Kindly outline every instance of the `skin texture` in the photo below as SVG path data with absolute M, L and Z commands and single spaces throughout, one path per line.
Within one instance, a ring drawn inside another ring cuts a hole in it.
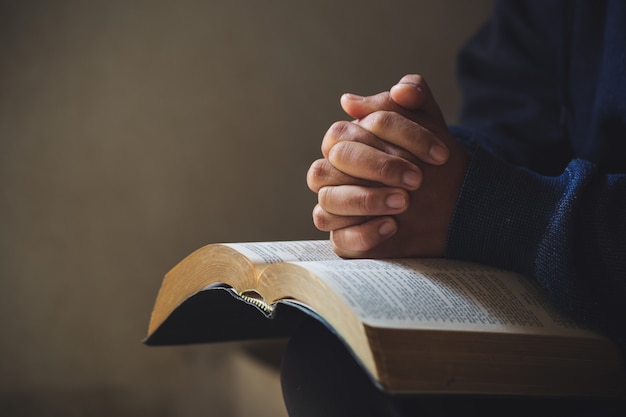
M 418 75 L 407 75 L 387 92 L 367 97 L 345 94 L 341 99 L 342 109 L 355 120 L 335 122 L 327 131 L 322 142 L 322 158 L 312 164 L 307 174 L 307 182 L 310 189 L 318 194 L 318 203 L 313 211 L 313 220 L 318 229 L 329 232 L 335 251 L 341 256 L 353 258 L 372 257 L 444 257 L 448 229 L 469 161 L 467 153 L 449 131 L 440 110 L 423 78 Z

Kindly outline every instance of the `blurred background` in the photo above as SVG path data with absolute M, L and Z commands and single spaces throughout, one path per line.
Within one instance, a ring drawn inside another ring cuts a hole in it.
M 337 102 L 342 92 L 373 94 L 387 89 L 406 73 L 424 74 L 450 122 L 454 122 L 460 101 L 454 76 L 454 60 L 457 49 L 486 18 L 492 1 L 424 0 L 209 1 L 67 0 L 0 1 L 0 416 L 285 416 L 276 367 L 249 351 L 270 351 L 278 358 L 281 344 L 239 343 L 182 347 L 150 348 L 142 346 L 152 305 L 164 273 L 193 249 L 212 242 L 323 238 L 313 227 L 309 214 L 316 200 L 304 182 L 309 164 L 320 155 L 321 138 L 331 122 L 345 118 Z

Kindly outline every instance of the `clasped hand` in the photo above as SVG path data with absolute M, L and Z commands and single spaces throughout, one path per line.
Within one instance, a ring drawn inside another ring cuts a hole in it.
M 354 258 L 369 257 L 444 257 L 448 231 L 468 163 L 468 154 L 448 130 L 445 120 L 424 79 L 417 75 L 406 75 L 390 91 L 367 97 L 345 94 L 340 101 L 345 112 L 356 120 L 335 122 L 327 131 L 322 142 L 322 158 L 312 164 L 307 174 L 307 182 L 310 189 L 318 194 L 318 203 L 313 211 L 313 220 L 318 229 L 329 232 L 334 249 L 341 256 Z

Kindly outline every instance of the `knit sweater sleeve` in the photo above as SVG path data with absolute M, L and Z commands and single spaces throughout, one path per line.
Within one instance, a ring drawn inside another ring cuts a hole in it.
M 489 264 L 520 272 L 539 282 L 558 305 L 587 324 L 613 337 L 626 353 L 626 160 L 621 168 L 614 165 L 610 169 L 576 156 L 562 120 L 567 71 L 563 66 L 562 45 L 568 10 L 559 7 L 567 3 L 548 0 L 544 2 L 520 1 L 496 2 L 492 19 L 460 54 L 460 78 L 465 100 L 460 127 L 451 127 L 453 134 L 470 150 L 472 157 L 449 232 L 446 256 Z M 622 138 L 611 142 L 618 148 L 603 151 L 622 155 L 626 141 L 626 129 L 610 132 Z
M 526 168 L 513 165 L 479 147 L 474 150 L 472 160 L 457 205 L 449 235 L 446 256 L 489 264 L 523 273 L 539 282 L 559 306 L 584 322 L 618 340 L 622 347 L 626 346 L 626 211 L 626 175 L 620 174 L 607 175 L 593 164 L 583 160 L 572 160 L 560 176 L 543 176 Z M 456 129 L 457 136 L 466 139 L 474 133 L 470 131 Z

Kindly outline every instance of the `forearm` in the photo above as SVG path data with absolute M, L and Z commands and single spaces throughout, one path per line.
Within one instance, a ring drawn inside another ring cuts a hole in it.
M 623 301 L 626 297 L 626 203 L 626 174 L 605 175 L 592 163 L 574 159 L 560 176 L 552 177 L 542 176 L 532 171 L 506 163 L 478 146 L 474 149 L 472 159 L 457 205 L 451 226 L 445 256 L 490 264 L 523 273 L 535 279 L 547 290 L 558 305 L 585 322 L 624 340 L 624 335 L 616 334 L 626 327 L 626 307 Z M 468 143 L 472 141 L 470 132 L 455 131 L 461 142 Z

